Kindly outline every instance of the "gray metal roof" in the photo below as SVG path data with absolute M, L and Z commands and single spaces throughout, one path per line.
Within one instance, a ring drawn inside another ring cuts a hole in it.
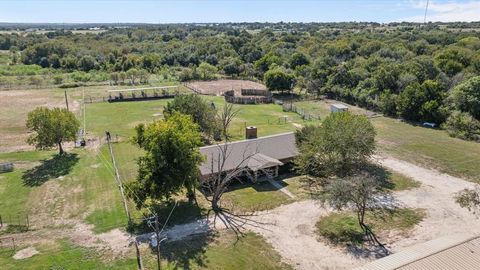
M 295 136 L 293 132 L 281 134 L 233 142 L 226 144 L 207 146 L 200 148 L 200 153 L 206 157 L 206 161 L 200 166 L 201 175 L 206 175 L 218 172 L 218 160 L 221 159 L 226 146 L 226 156 L 227 156 L 224 168 L 225 171 L 231 170 L 237 167 L 248 167 L 254 170 L 262 169 L 268 167 L 282 164 L 279 160 L 289 159 L 294 157 L 299 153 L 295 143 Z
M 480 269 L 480 236 L 472 237 L 455 235 L 440 238 L 410 247 L 404 250 L 355 269 L 356 270 L 391 270 L 395 269 L 408 270 L 454 270 L 458 269 L 465 270 L 476 270 Z
M 339 109 L 348 109 L 348 106 L 345 105 L 341 103 L 334 103 L 330 105 L 333 107 L 335 107 Z

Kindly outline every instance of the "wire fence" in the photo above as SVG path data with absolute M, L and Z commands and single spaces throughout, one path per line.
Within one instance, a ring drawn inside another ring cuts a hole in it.
M 292 103 L 285 103 L 282 105 L 283 111 L 288 112 L 294 112 L 300 115 L 302 119 L 307 120 L 320 120 L 321 118 L 319 114 L 315 114 L 310 111 L 300 108 L 294 104 Z

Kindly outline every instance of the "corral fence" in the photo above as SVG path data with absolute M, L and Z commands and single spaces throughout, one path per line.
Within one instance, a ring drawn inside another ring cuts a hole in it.
M 319 114 L 315 114 L 310 112 L 307 110 L 300 108 L 294 104 L 292 103 L 283 103 L 282 106 L 284 112 L 294 112 L 298 114 L 305 120 L 320 120 L 321 118 Z
M 85 96 L 84 101 L 84 103 L 96 103 L 107 102 L 108 100 L 108 98 L 104 97 L 97 97 Z
M 17 245 L 14 237 L 1 237 L 0 235 L 0 248 L 1 248 L 5 250 L 9 250 L 13 253 L 12 254 L 15 252 Z
M 234 90 L 231 90 L 224 92 L 225 101 L 230 103 L 241 104 L 262 104 L 271 103 L 272 101 L 272 97 L 271 92 L 266 90 L 252 89 L 241 89 L 241 94 L 240 96 L 236 96 Z
M 29 215 L 27 214 L 22 213 L 14 214 L 1 214 L 0 212 L 0 236 L 2 231 L 3 230 L 7 230 L 10 232 L 24 232 L 29 230 L 30 228 L 30 222 Z

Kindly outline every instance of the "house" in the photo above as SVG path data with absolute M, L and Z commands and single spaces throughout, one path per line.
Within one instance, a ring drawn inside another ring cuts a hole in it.
M 348 106 L 345 105 L 340 103 L 335 103 L 330 105 L 330 109 L 331 113 L 341 112 L 348 111 Z
M 263 137 L 250 139 L 223 144 L 201 147 L 199 152 L 206 157 L 205 162 L 199 168 L 202 177 L 207 177 L 219 171 L 219 163 L 222 163 L 225 154 L 225 162 L 223 167 L 223 171 L 230 171 L 239 168 L 246 168 L 252 181 L 257 181 L 258 177 L 262 175 L 273 176 L 278 176 L 278 171 L 279 167 L 291 161 L 298 153 L 295 141 L 295 133 L 286 133 Z
M 421 270 L 428 269 L 432 270 L 455 269 L 469 270 L 480 269 L 480 236 L 473 237 L 462 235 L 452 235 L 436 239 L 407 248 L 399 252 L 367 264 L 354 270 L 392 270 L 396 269 L 407 270 Z

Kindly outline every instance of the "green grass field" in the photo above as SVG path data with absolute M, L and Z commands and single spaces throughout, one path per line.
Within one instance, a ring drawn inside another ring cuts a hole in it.
M 476 182 L 480 182 L 480 169 L 477 164 L 480 164 L 480 144 L 474 142 L 466 141 L 450 137 L 445 131 L 416 126 L 390 118 L 383 117 L 371 119 L 377 131 L 377 135 L 378 147 L 380 151 L 400 159 L 419 164 L 421 166 L 431 167 L 437 169 L 442 172 Z
M 413 162 L 426 167 L 434 168 L 442 172 L 476 182 L 480 182 L 480 170 L 478 166 L 480 163 L 480 144 L 475 142 L 466 141 L 450 137 L 446 132 L 442 130 L 413 125 L 399 120 L 386 117 L 371 118 L 371 120 L 377 131 L 377 136 L 378 150 L 382 152 L 402 160 Z M 303 102 L 294 103 L 299 107 L 319 113 L 323 116 L 329 113 L 329 104 L 334 101 L 303 101 Z M 354 113 L 363 114 L 364 110 L 353 106 L 349 106 Z
M 213 236 L 200 235 L 186 240 L 165 244 L 162 249 L 162 269 L 223 269 L 227 270 L 246 269 L 292 269 L 287 265 L 281 263 L 280 257 L 262 237 L 252 233 L 248 233 L 237 241 L 234 235 L 229 233 L 221 233 Z M 2 269 L 21 270 L 60 269 L 95 269 L 102 270 L 125 269 L 136 269 L 137 263 L 133 248 L 128 254 L 114 260 L 105 258 L 102 254 L 93 250 L 76 246 L 66 239 L 47 244 L 40 244 L 35 247 L 39 253 L 29 258 L 18 260 L 12 259 L 12 251 L 6 248 L 0 249 L 0 263 Z M 156 269 L 155 253 L 150 249 L 145 247 L 141 249 L 145 269 Z
M 123 137 L 131 137 L 134 133 L 134 127 L 138 124 L 151 122 L 158 119 L 162 119 L 163 107 L 168 103 L 169 99 L 160 100 L 131 102 L 107 103 L 99 103 L 87 104 L 87 111 L 86 115 L 87 125 L 87 131 L 97 136 L 103 136 L 104 132 L 108 130 L 113 134 L 117 134 Z M 256 126 L 258 129 L 258 135 L 263 136 L 286 132 L 293 131 L 300 125 L 308 123 L 314 123 L 317 121 L 304 121 L 298 114 L 291 112 L 283 112 L 282 107 L 274 104 L 263 104 L 259 105 L 235 105 L 240 111 L 234 120 L 230 129 L 231 134 L 235 140 L 244 138 L 245 126 Z M 213 102 L 220 111 L 224 103 L 223 97 L 203 96 L 209 102 Z

